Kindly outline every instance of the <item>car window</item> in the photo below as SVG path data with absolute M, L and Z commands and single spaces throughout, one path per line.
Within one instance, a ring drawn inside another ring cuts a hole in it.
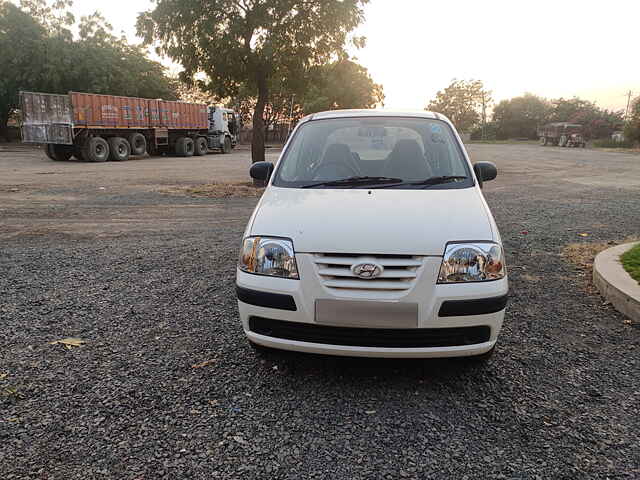
M 300 187 L 315 182 L 335 181 L 355 177 L 390 177 L 407 182 L 418 182 L 437 176 L 468 177 L 467 187 L 471 182 L 469 169 L 460 147 L 449 125 L 442 121 L 433 119 L 396 117 L 358 117 L 348 118 L 313 120 L 300 126 L 283 156 L 275 175 L 274 186 Z M 452 189 L 458 186 L 449 184 Z

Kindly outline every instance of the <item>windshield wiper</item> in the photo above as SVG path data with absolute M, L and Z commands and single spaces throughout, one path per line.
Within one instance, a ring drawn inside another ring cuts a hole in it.
M 465 176 L 434 176 L 421 181 L 405 182 L 389 185 L 384 185 L 375 188 L 383 188 L 401 186 L 429 186 L 443 184 L 451 182 L 458 180 L 463 180 L 469 178 Z
M 323 186 L 356 186 L 388 184 L 400 184 L 404 181 L 399 178 L 386 177 L 382 176 L 354 176 L 346 178 L 315 183 L 302 186 L 301 188 L 311 188 Z

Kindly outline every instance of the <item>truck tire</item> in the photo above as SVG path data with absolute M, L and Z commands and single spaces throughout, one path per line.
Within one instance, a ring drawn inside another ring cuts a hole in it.
M 562 135 L 559 140 L 559 146 L 561 147 L 565 147 L 567 144 L 567 137 L 564 135 Z
M 207 139 L 204 137 L 198 137 L 195 139 L 194 154 L 196 156 L 203 156 L 207 154 L 208 152 L 208 148 Z
M 231 140 L 229 137 L 225 137 L 223 145 L 223 152 L 224 154 L 228 154 L 231 153 Z
M 547 137 L 544 137 L 544 136 L 540 138 L 540 143 L 542 146 L 546 146 L 547 144 Z
M 127 138 L 128 142 L 130 146 L 130 155 L 144 155 L 147 151 L 147 143 L 146 138 L 143 134 L 139 133 L 131 133 Z
M 105 162 L 109 158 L 110 150 L 108 142 L 101 137 L 92 137 L 87 139 L 82 148 L 82 156 L 86 161 L 95 162 Z
M 191 138 L 185 137 L 181 137 L 176 140 L 175 149 L 175 153 L 179 156 L 186 157 L 190 157 L 194 155 L 194 149 L 195 147 L 194 142 Z
M 46 154 L 51 160 L 58 161 L 68 161 L 72 157 L 73 153 L 73 147 L 71 146 L 63 145 L 47 144 L 45 150 Z
M 115 161 L 124 161 L 128 160 L 131 152 L 131 148 L 129 142 L 125 139 L 121 137 L 110 137 L 108 141 L 110 152 L 110 160 Z

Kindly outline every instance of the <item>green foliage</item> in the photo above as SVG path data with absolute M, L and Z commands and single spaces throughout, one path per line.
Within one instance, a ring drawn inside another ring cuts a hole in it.
M 363 21 L 363 6 L 368 0 L 219 0 L 154 0 L 156 6 L 138 17 L 137 28 L 147 44 L 158 42 L 160 51 L 184 66 L 183 80 L 192 81 L 196 73 L 203 72 L 208 76 L 202 86 L 221 97 L 237 97 L 244 87 L 256 100 L 253 119 L 254 130 L 252 156 L 254 161 L 264 160 L 264 110 L 277 83 L 283 84 L 283 90 L 296 91 L 312 68 L 346 56 L 345 47 L 349 33 Z M 353 44 L 362 45 L 363 39 L 357 39 Z
M 496 126 L 496 139 L 522 138 L 537 139 L 537 127 L 547 122 L 552 106 L 547 100 L 526 92 L 523 96 L 501 101 L 495 107 L 493 113 L 493 121 Z
M 624 132 L 625 138 L 629 141 L 633 143 L 640 143 L 640 97 L 633 102 L 631 109 L 628 120 L 625 126 Z
M 546 122 L 567 122 L 581 124 L 584 128 L 583 133 L 586 139 L 595 138 L 608 138 L 614 130 L 622 129 L 623 121 L 623 117 L 622 112 L 617 112 L 599 108 L 595 103 L 575 97 L 571 99 L 562 98 L 551 100 L 552 107 Z
M 312 74 L 312 78 L 303 98 L 303 108 L 305 115 L 321 111 L 336 109 L 349 109 L 372 108 L 383 105 L 384 99 L 383 87 L 373 81 L 366 68 L 348 59 L 343 59 L 327 65 L 318 66 Z
M 634 247 L 630 250 L 624 253 L 621 257 L 621 261 L 624 268 L 630 275 L 634 279 L 640 284 L 640 244 Z
M 492 101 L 490 92 L 484 89 L 482 81 L 478 80 L 458 80 L 454 79 L 448 87 L 441 91 L 437 92 L 435 99 L 432 99 L 425 110 L 441 113 L 449 118 L 459 131 L 466 132 L 473 130 L 480 122 L 482 118 L 482 107 L 484 102 L 485 107 L 489 105 Z
M 112 34 L 111 26 L 97 13 L 83 18 L 78 23 L 68 10 L 71 0 L 59 0 L 50 5 L 44 0 L 22 0 L 20 8 L 7 1 L 0 0 L 0 65 L 4 66 L 0 80 L 0 128 L 4 127 L 9 113 L 18 106 L 18 93 L 21 89 L 51 93 L 65 93 L 75 91 L 155 98 L 176 99 L 176 83 L 167 77 L 163 66 L 147 58 L 144 50 Z M 71 30 L 74 26 L 78 28 L 79 36 L 75 39 Z

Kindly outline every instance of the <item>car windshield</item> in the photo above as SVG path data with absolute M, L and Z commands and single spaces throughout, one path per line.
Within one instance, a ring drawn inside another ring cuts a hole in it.
M 458 142 L 448 124 L 437 119 L 397 117 L 376 117 L 375 116 L 313 120 L 305 123 L 297 130 L 276 171 L 273 184 L 277 186 L 301 188 L 459 188 L 473 185 L 469 169 Z

